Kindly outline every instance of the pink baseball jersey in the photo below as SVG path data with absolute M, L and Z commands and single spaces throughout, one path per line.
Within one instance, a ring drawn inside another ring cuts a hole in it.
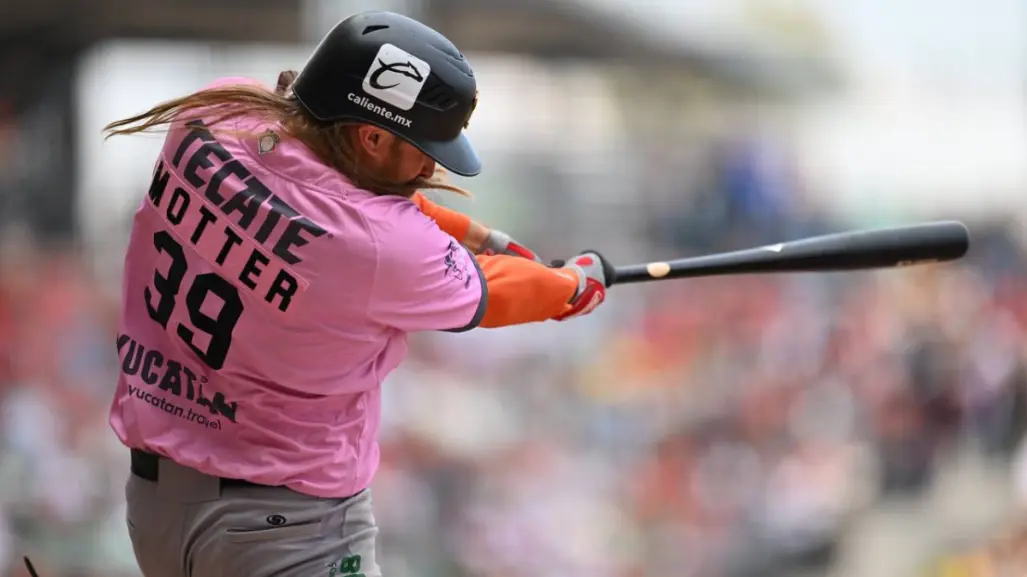
M 154 169 L 150 186 L 135 215 L 124 267 L 122 316 L 117 340 L 120 374 L 109 423 L 124 445 L 156 453 L 207 474 L 287 487 L 322 498 L 352 495 L 370 484 L 379 461 L 380 388 L 383 380 L 405 357 L 407 333 L 424 330 L 468 330 L 483 317 L 488 292 L 475 259 L 406 198 L 376 195 L 355 186 L 271 122 L 243 116 L 211 127 L 201 113 L 172 125 Z M 255 82 L 230 77 L 212 86 Z

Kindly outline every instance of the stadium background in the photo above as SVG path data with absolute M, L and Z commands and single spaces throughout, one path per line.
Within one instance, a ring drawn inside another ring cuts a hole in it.
M 594 245 L 619 262 L 741 247 L 841 229 L 931 218 L 960 218 L 972 227 L 975 244 L 969 259 L 956 266 L 853 275 L 726 278 L 616 288 L 602 311 L 574 323 L 415 338 L 410 361 L 387 382 L 382 465 L 375 489 L 386 575 L 578 577 L 912 576 L 943 567 L 946 556 L 972 550 L 1015 526 L 1027 498 L 1027 273 L 1022 219 L 1027 202 L 1027 5 L 1018 0 L 808 0 L 431 0 L 411 1 L 187 0 L 3 0 L 0 22 L 0 568 L 21 576 L 20 555 L 28 553 L 46 577 L 135 576 L 122 505 L 128 457 L 106 427 L 105 416 L 117 369 L 114 348 L 120 261 L 132 210 L 146 187 L 159 137 L 101 141 L 102 124 L 231 73 L 273 82 L 279 69 L 299 67 L 326 26 L 359 9 L 394 9 L 418 17 L 451 37 L 474 62 L 482 96 L 470 129 L 487 165 L 470 201 L 439 197 L 555 258 Z

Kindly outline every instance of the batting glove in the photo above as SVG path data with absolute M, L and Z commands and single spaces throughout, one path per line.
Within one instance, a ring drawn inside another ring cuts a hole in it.
M 491 229 L 481 247 L 481 253 L 487 255 L 494 255 L 498 254 L 521 257 L 541 263 L 543 262 L 535 253 L 521 244 L 515 241 L 507 234 L 497 230 Z
M 586 315 L 592 312 L 605 301 L 606 291 L 614 278 L 614 270 L 612 265 L 596 251 L 587 251 L 566 261 L 554 261 L 551 266 L 569 269 L 577 273 L 579 280 L 579 287 L 570 302 L 571 308 L 566 312 L 554 318 L 559 321 Z

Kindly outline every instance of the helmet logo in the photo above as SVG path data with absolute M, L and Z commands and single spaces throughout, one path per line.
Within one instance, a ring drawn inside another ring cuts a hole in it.
M 388 85 L 382 85 L 380 79 L 383 74 L 388 73 L 393 73 L 400 74 L 419 82 L 423 82 L 424 78 L 413 64 L 409 61 L 405 62 L 386 63 L 380 59 L 377 60 L 380 66 L 369 78 L 369 84 L 374 88 L 380 90 L 388 90 L 399 86 L 399 82 Z
M 381 46 L 362 83 L 362 88 L 367 94 L 406 112 L 412 109 L 431 71 L 430 64 L 391 44 L 386 43 Z

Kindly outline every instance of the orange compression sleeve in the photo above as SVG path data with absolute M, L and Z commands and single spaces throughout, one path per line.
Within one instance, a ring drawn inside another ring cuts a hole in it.
M 436 222 L 440 229 L 456 239 L 477 254 L 489 233 L 488 228 L 475 222 L 468 216 L 432 202 L 419 192 L 411 196 L 411 201 L 415 203 L 424 214 Z
M 422 193 L 416 192 L 411 199 L 424 214 L 436 222 L 440 229 L 462 242 L 471 228 L 471 220 L 468 216 L 441 206 L 428 200 Z
M 488 301 L 483 319 L 479 326 L 485 328 L 495 328 L 548 320 L 566 311 L 578 287 L 577 274 L 571 270 L 550 268 L 537 262 L 519 257 L 503 255 L 475 257 L 485 277 L 488 291 Z

